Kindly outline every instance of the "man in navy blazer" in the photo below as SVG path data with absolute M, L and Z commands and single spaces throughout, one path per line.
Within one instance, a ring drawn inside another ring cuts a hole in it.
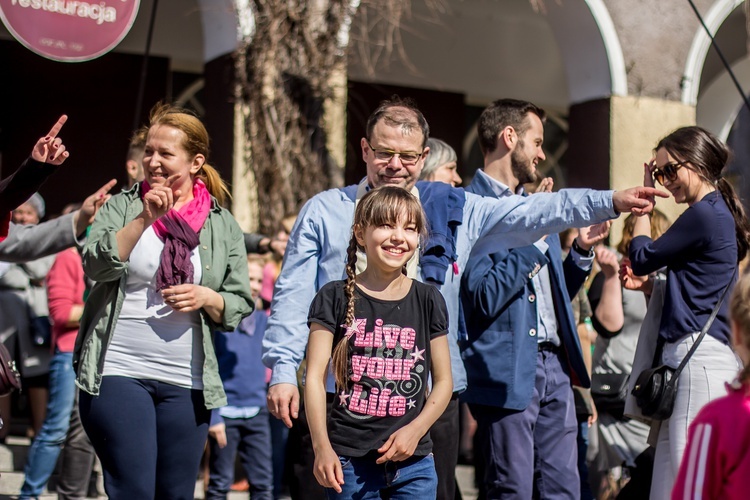
M 606 235 L 608 223 L 582 230 L 567 258 L 563 263 L 559 238 L 556 233 L 525 247 L 510 249 L 504 248 L 502 235 L 485 237 L 478 242 L 471 254 L 462 278 L 461 297 L 467 333 L 461 344 L 462 354 L 468 377 L 468 387 L 462 395 L 478 423 L 477 431 L 482 450 L 477 450 L 485 464 L 484 488 L 488 499 L 580 498 L 580 484 L 577 466 L 577 425 L 572 384 L 589 388 L 590 382 L 583 358 L 570 301 L 588 276 L 593 258 L 592 245 Z M 538 180 L 536 164 L 546 158 L 542 150 L 544 111 L 528 102 L 505 99 L 493 102 L 481 115 L 478 126 L 479 140 L 484 156 L 484 169 L 477 172 L 467 191 L 490 197 L 502 197 L 523 192 L 523 184 Z

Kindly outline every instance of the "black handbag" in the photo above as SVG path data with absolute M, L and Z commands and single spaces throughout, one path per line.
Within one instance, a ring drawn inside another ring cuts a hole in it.
M 20 375 L 16 368 L 14 359 L 4 344 L 0 343 L 0 396 L 5 396 L 16 390 L 21 390 L 21 384 Z M 2 424 L 0 419 L 0 428 L 2 428 Z
M 592 377 L 591 390 L 591 394 L 598 411 L 608 413 L 620 419 L 624 413 L 625 403 L 627 395 L 629 374 L 624 373 L 594 373 Z
M 706 334 L 714 320 L 737 271 L 736 268 L 732 278 L 723 291 L 711 314 L 696 340 L 687 354 L 676 369 L 663 364 L 641 372 L 632 391 L 632 395 L 636 398 L 636 402 L 644 415 L 655 420 L 664 420 L 670 417 L 673 410 L 679 376 L 693 354 Z M 660 358 L 661 349 L 657 349 L 657 355 L 655 362 Z

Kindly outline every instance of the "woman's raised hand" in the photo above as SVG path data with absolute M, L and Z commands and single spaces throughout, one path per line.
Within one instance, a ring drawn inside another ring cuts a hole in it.
M 63 144 L 61 139 L 57 137 L 62 127 L 67 120 L 67 115 L 62 115 L 51 129 L 46 136 L 39 139 L 32 150 L 31 157 L 37 161 L 54 165 L 60 165 L 69 157 L 69 153 Z
M 179 177 L 179 174 L 174 174 L 167 179 L 165 183 L 161 184 L 155 184 L 151 186 L 149 191 L 144 195 L 143 202 L 144 205 L 143 214 L 149 223 L 153 223 L 173 208 L 175 200 L 181 195 L 179 190 L 173 192 L 171 188 L 172 183 Z
M 595 258 L 606 278 L 610 278 L 614 277 L 618 274 L 620 267 L 617 256 L 613 251 L 602 245 L 600 245 L 594 248 Z

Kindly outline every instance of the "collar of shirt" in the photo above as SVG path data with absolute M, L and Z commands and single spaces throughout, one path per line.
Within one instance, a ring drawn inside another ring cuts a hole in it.
M 475 174 L 482 176 L 489 184 L 493 191 L 497 196 L 499 198 L 507 197 L 514 194 L 507 185 L 506 185 L 487 174 L 480 168 Z M 517 189 L 515 194 L 522 195 L 526 192 L 524 191 L 523 185 L 519 185 Z

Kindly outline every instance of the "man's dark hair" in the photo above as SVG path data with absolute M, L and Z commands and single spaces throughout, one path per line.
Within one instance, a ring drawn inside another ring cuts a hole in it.
M 423 136 L 422 148 L 424 148 L 429 137 L 429 126 L 424 116 L 418 108 L 415 101 L 410 98 L 402 98 L 397 95 L 394 95 L 389 99 L 382 101 L 372 114 L 369 117 L 366 126 L 366 136 L 369 142 L 372 137 L 372 133 L 375 126 L 379 121 L 383 120 L 387 125 L 395 127 L 400 127 L 404 133 L 411 133 L 414 129 L 419 128 Z
M 498 136 L 505 127 L 510 126 L 514 128 L 519 137 L 523 135 L 530 126 L 526 116 L 530 113 L 536 114 L 543 123 L 546 119 L 546 112 L 530 102 L 512 99 L 500 99 L 491 103 L 481 114 L 477 126 L 479 145 L 484 155 L 493 152 L 497 147 Z

